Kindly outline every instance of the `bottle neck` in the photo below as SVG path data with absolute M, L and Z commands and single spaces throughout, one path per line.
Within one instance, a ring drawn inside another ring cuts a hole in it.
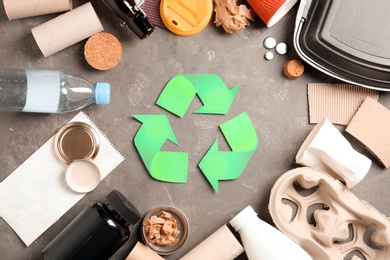
M 259 220 L 256 213 L 251 206 L 248 206 L 233 218 L 230 222 L 230 223 L 237 232 L 250 222 Z
M 92 93 L 91 98 L 92 104 L 97 104 L 97 96 L 96 89 L 96 85 L 95 83 L 92 87 Z
M 115 209 L 109 204 L 111 203 L 106 202 L 103 206 L 112 219 L 114 219 L 116 223 L 122 227 L 122 228 L 127 229 L 129 225 L 127 221 L 115 211 Z

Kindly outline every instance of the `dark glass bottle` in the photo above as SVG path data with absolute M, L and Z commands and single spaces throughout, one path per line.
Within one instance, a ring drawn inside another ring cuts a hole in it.
M 142 0 L 138 1 L 132 0 L 102 0 L 105 5 L 114 13 L 120 18 L 124 21 L 123 24 L 128 26 L 140 39 L 144 39 L 148 37 L 154 30 L 154 26 L 143 11 L 141 7 L 144 1 Z
M 107 197 L 107 203 L 94 202 L 80 213 L 69 225 L 46 246 L 42 251 L 43 259 L 48 260 L 55 260 L 70 259 L 75 260 L 79 259 L 86 260 L 90 259 L 97 260 L 109 259 L 130 237 L 130 231 L 129 226 L 134 225 L 141 219 L 141 215 L 135 207 L 119 192 L 114 189 Z

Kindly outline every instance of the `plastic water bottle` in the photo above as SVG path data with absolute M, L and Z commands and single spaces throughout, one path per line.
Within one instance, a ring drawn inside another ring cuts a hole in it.
M 109 104 L 110 100 L 110 85 L 107 83 L 98 83 L 94 84 L 79 76 L 70 74 L 63 71 L 55 70 L 2 69 L 0 69 L 0 111 L 36 112 L 39 113 L 57 113 L 61 114 L 78 110 L 92 104 Z
M 305 251 L 291 239 L 274 227 L 258 218 L 256 213 L 251 206 L 248 206 L 233 218 L 230 223 L 233 227 L 240 235 L 247 257 L 251 260 L 279 260 L 283 259 L 310 260 L 312 259 L 306 251 Z

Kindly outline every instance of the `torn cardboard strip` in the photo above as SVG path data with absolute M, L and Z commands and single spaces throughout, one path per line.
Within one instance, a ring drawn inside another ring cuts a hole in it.
M 231 34 L 236 33 L 242 30 L 251 23 L 249 21 L 254 21 L 255 13 L 252 9 L 248 9 L 245 5 L 237 5 L 235 0 L 214 0 L 215 4 L 214 10 L 216 15 L 215 16 L 215 22 L 216 26 L 222 26 L 226 32 Z
M 390 167 L 390 127 L 390 111 L 375 100 L 367 97 L 356 114 L 352 119 L 349 125 L 347 126 L 346 131 L 363 143 L 373 155 L 377 157 L 386 168 Z
M 375 90 L 364 88 L 356 85 L 346 84 L 318 83 L 308 84 L 308 94 L 309 112 L 310 124 L 315 124 L 320 122 L 325 117 L 327 117 L 331 123 L 341 125 L 348 125 L 354 115 L 367 96 L 375 100 L 379 100 L 379 92 Z

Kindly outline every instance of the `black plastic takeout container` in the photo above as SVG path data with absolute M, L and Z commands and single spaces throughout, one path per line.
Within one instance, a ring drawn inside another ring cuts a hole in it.
M 390 32 L 389 28 L 390 22 L 390 1 L 338 0 L 301 0 L 297 15 L 294 37 L 294 46 L 301 58 L 314 67 L 327 74 L 346 82 L 377 90 L 390 91 Z

